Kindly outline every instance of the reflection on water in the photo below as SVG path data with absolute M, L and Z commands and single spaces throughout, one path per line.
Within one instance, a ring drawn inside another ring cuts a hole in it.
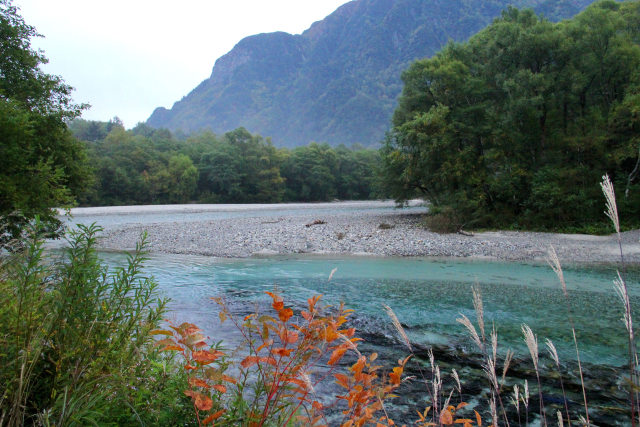
M 181 321 L 190 321 L 204 328 L 215 339 L 236 340 L 233 330 L 217 325 L 217 305 L 209 299 L 213 296 L 224 296 L 237 312 L 250 312 L 258 302 L 269 300 L 263 292 L 277 287 L 294 307 L 301 308 L 308 297 L 322 293 L 324 303 L 337 304 L 342 301 L 356 311 L 355 326 L 364 333 L 394 336 L 381 304 L 390 305 L 405 326 L 412 341 L 424 345 L 469 346 L 463 327 L 456 322 L 461 312 L 474 320 L 471 285 L 479 286 L 483 295 L 486 321 L 495 323 L 502 349 L 511 348 L 523 355 L 527 355 L 520 329 L 522 322 L 530 325 L 542 343 L 546 337 L 553 340 L 563 360 L 575 359 L 564 299 L 556 277 L 547 265 L 471 261 L 397 258 L 352 258 L 342 259 L 298 257 L 287 257 L 232 260 L 192 256 L 158 255 L 148 260 L 146 271 L 157 279 L 163 293 L 171 299 L 172 316 Z M 565 272 L 583 359 L 588 362 L 616 366 L 624 364 L 626 352 L 625 330 L 621 321 L 622 307 L 612 287 L 615 271 L 610 268 L 567 268 Z M 633 308 L 639 310 L 638 271 L 632 271 L 629 279 Z M 103 257 L 113 266 L 125 260 L 121 255 L 105 253 Z M 338 269 L 330 283 L 327 279 L 333 268 Z

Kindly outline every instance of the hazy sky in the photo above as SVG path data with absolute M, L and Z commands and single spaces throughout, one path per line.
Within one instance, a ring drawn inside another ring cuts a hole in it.
M 324 18 L 348 0 L 185 0 L 181 2 L 164 0 L 14 0 L 26 22 L 34 26 L 44 37 L 33 41 L 34 47 L 43 49 L 51 62 L 44 67 L 45 71 L 62 76 L 66 82 L 75 88 L 74 101 L 93 105 L 82 117 L 93 120 L 107 120 L 117 115 L 123 120 L 126 127 L 133 127 L 137 122 L 145 121 L 157 106 L 170 107 L 210 75 L 215 60 L 229 51 L 244 37 L 263 32 L 284 31 L 294 34 L 301 33 L 314 22 Z

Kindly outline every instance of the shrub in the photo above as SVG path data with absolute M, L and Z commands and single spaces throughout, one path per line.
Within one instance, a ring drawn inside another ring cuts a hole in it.
M 357 350 L 359 338 L 355 337 L 355 329 L 346 327 L 347 320 L 352 311 L 342 307 L 331 310 L 318 304 L 320 295 L 308 299 L 308 308 L 295 317 L 292 308 L 286 307 L 281 296 L 267 292 L 271 296 L 273 313 L 256 313 L 248 315 L 241 321 L 231 314 L 221 299 L 215 299 L 222 307 L 220 321 L 231 320 L 244 338 L 245 357 L 235 354 L 236 363 L 225 358 L 225 354 L 216 346 L 209 347 L 200 329 L 193 324 L 187 323 L 153 332 L 164 337 L 155 344 L 165 351 L 178 352 L 184 360 L 184 371 L 189 374 L 188 387 L 183 393 L 192 398 L 195 417 L 200 426 L 215 422 L 230 425 L 260 426 L 265 425 L 328 425 L 325 410 L 327 405 L 318 400 L 315 390 L 319 383 L 330 377 L 344 390 L 343 395 L 337 396 L 331 407 L 342 401 L 342 426 L 359 426 L 372 421 L 380 425 L 394 425 L 384 410 L 384 402 L 399 387 L 404 367 L 410 357 L 398 361 L 398 365 L 387 375 L 379 373 L 381 367 L 374 364 L 378 354 L 364 355 Z M 340 372 L 339 363 L 348 352 L 357 357 L 346 373 Z M 238 374 L 232 376 L 227 374 L 227 369 Z
M 124 267 L 111 272 L 98 260 L 95 248 L 96 235 L 101 229 L 94 225 L 87 227 L 82 226 L 68 235 L 69 246 L 59 258 L 52 258 L 45 254 L 41 237 L 41 226 L 37 220 L 28 230 L 23 250 L 2 260 L 0 275 L 0 380 L 2 385 L 0 403 L 0 424 L 11 426 L 36 423 L 64 425 L 93 423 L 112 407 L 131 407 L 121 401 L 130 397 L 132 390 L 146 381 L 140 374 L 153 368 L 154 358 L 145 352 L 151 336 L 150 331 L 158 327 L 166 306 L 166 301 L 157 297 L 157 283 L 142 274 L 145 244 L 143 239 Z
M 464 225 L 460 215 L 459 215 L 454 208 L 448 207 L 443 207 L 441 208 L 433 208 L 431 212 L 426 216 L 424 221 L 427 228 L 432 231 L 438 233 L 452 233 L 460 231 Z

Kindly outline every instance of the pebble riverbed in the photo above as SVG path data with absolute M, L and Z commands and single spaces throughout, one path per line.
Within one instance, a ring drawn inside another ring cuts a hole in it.
M 422 213 L 405 213 L 402 209 L 385 213 L 369 209 L 356 210 L 348 212 L 315 212 L 311 210 L 300 214 L 283 216 L 261 215 L 259 211 L 253 216 L 200 221 L 133 224 L 114 224 L 106 227 L 99 241 L 100 248 L 108 250 L 133 250 L 141 234 L 147 231 L 150 252 L 200 255 L 231 258 L 293 254 L 377 256 L 415 256 L 466 257 L 521 261 L 540 261 L 545 259 L 549 246 L 554 246 L 562 262 L 616 262 L 621 259 L 616 235 L 604 236 L 504 231 L 476 233 L 472 235 L 434 233 L 422 227 Z M 640 263 L 640 229 L 622 234 L 625 262 Z M 307 226 L 315 221 L 321 223 Z

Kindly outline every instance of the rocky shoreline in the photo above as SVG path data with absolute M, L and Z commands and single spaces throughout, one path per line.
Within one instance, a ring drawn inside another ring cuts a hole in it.
M 147 231 L 151 252 L 199 255 L 230 258 L 295 254 L 375 256 L 424 256 L 482 258 L 519 261 L 540 261 L 545 259 L 549 247 L 553 244 L 562 262 L 616 262 L 620 260 L 619 248 L 615 236 L 599 236 L 525 232 L 485 232 L 472 235 L 434 233 L 421 227 L 421 213 L 405 213 L 401 210 L 386 212 L 372 210 L 356 209 L 351 212 L 328 213 L 309 211 L 296 215 L 284 216 L 262 215 L 201 221 L 114 225 L 106 227 L 99 242 L 100 248 L 108 250 L 132 250 L 142 232 Z M 640 229 L 622 234 L 626 262 L 640 263 Z

